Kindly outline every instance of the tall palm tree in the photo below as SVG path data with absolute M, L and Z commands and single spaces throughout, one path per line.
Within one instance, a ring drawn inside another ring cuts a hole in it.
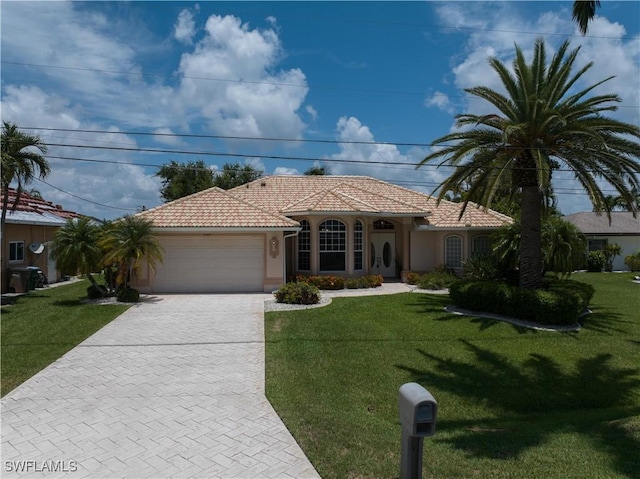
M 1 218 L 1 229 L 0 233 L 4 238 L 4 230 L 8 208 L 9 190 L 11 182 L 17 181 L 17 194 L 12 208 L 17 207 L 24 186 L 30 184 L 36 176 L 43 179 L 50 173 L 50 167 L 43 155 L 47 153 L 47 147 L 38 136 L 28 134 L 18 129 L 16 124 L 4 121 L 1 136 L 1 184 L 3 195 Z
M 51 252 L 53 258 L 57 263 L 58 269 L 67 272 L 84 274 L 95 288 L 99 291 L 98 285 L 91 273 L 95 272 L 101 269 L 104 253 L 99 245 L 99 241 L 102 234 L 102 229 L 100 225 L 87 216 L 69 220 L 56 233 L 53 240 Z
M 602 113 L 617 110 L 615 103 L 621 101 L 617 95 L 609 94 L 587 97 L 591 91 L 612 77 L 603 80 L 581 91 L 574 90 L 577 82 L 592 66 L 592 62 L 571 74 L 579 49 L 568 52 L 569 42 L 564 42 L 547 66 L 544 41 L 537 39 L 532 62 L 528 65 L 518 45 L 512 72 L 496 58 L 490 58 L 489 63 L 498 75 L 506 91 L 506 95 L 483 86 L 466 89 L 467 93 L 488 101 L 500 113 L 488 115 L 462 114 L 456 117 L 459 130 L 435 140 L 433 144 L 442 147 L 425 158 L 418 167 L 437 159 L 441 160 L 440 165 L 456 166 L 454 173 L 440 185 L 439 200 L 449 191 L 456 191 L 464 181 L 473 180 L 468 196 L 478 199 L 483 206 L 489 207 L 495 194 L 505 183 L 520 191 L 521 218 L 520 287 L 537 288 L 542 284 L 541 213 L 544 196 L 551 191 L 552 172 L 560 167 L 572 171 L 577 181 L 588 195 L 596 211 L 609 211 L 604 194 L 596 180 L 603 180 L 617 190 L 626 203 L 632 204 L 633 193 L 640 185 L 640 145 L 636 140 L 640 135 L 638 126 L 615 120 Z
M 572 16 L 574 21 L 578 24 L 581 34 L 586 36 L 589 22 L 595 17 L 596 9 L 600 7 L 600 1 L 596 0 L 575 0 L 573 4 Z
M 145 260 L 152 270 L 158 262 L 162 262 L 163 256 L 163 250 L 152 230 L 154 224 L 150 220 L 137 216 L 127 215 L 120 220 L 113 222 L 99 244 L 108 252 L 104 259 L 105 264 L 118 264 L 118 284 L 128 287 L 130 280 Z

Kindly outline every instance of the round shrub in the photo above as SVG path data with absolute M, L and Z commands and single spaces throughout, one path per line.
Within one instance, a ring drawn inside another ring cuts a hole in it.
M 128 288 L 123 288 L 118 291 L 117 296 L 117 300 L 121 302 L 132 302 L 130 303 L 138 302 L 140 295 L 138 289 Z
M 362 277 L 356 277 L 352 278 L 347 278 L 345 281 L 345 287 L 348 289 L 362 289 L 367 288 L 369 287 L 366 278 Z
M 383 276 L 381 275 L 368 275 L 363 277 L 366 282 L 367 286 L 366 287 L 372 288 L 379 287 L 383 284 L 384 280 Z
M 593 251 L 588 254 L 587 259 L 587 270 L 590 272 L 602 272 L 605 267 L 607 260 L 605 254 L 601 251 Z
M 319 289 L 315 286 L 304 282 L 292 282 L 284 285 L 279 289 L 273 293 L 275 298 L 278 303 L 295 304 L 309 305 L 310 304 L 317 304 L 320 299 Z
M 632 272 L 640 271 L 640 252 L 639 252 L 632 255 L 630 255 L 626 256 L 624 261 L 625 263 L 629 268 Z
M 107 293 L 107 289 L 106 286 L 102 285 L 97 285 L 97 287 L 94 285 L 90 285 L 86 290 L 88 299 L 100 299 L 106 297 Z
M 420 274 L 419 274 L 415 272 L 409 272 L 406 277 L 406 280 L 407 284 L 412 285 L 416 285 L 418 282 L 420 278 Z

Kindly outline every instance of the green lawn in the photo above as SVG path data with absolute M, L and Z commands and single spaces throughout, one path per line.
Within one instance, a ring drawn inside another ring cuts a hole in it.
M 331 306 L 303 311 L 273 312 L 266 314 L 266 380 L 268 397 L 323 478 L 396 478 L 399 474 L 400 428 L 397 409 L 398 386 L 415 380 L 427 388 L 439 402 L 437 435 L 424 441 L 424 478 L 640 478 L 640 285 L 631 283 L 631 274 L 575 274 L 572 278 L 590 283 L 597 289 L 592 304 L 593 311 L 581 331 L 572 333 L 538 332 L 491 320 L 450 315 L 442 311 L 449 298 L 418 294 L 335 299 Z
M 1 307 L 1 394 L 4 395 L 57 359 L 125 311 L 129 306 L 81 304 L 81 300 L 86 298 L 86 289 L 89 283 L 85 280 L 80 282 L 33 292 L 25 296 L 18 297 L 15 304 Z

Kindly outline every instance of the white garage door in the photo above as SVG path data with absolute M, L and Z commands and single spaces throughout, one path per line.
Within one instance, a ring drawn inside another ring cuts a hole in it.
M 153 291 L 159 293 L 202 293 L 225 292 L 263 292 L 264 262 L 264 251 L 263 238 L 259 236 L 225 236 L 214 235 L 195 237 L 158 237 L 164 249 L 164 262 L 157 265 L 152 285 Z

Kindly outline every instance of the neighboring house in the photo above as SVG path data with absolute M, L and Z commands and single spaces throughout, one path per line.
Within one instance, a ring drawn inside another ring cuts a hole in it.
M 37 266 L 46 275 L 50 284 L 60 280 L 60 273 L 56 267 L 55 261 L 51 258 L 49 245 L 56 231 L 65 224 L 67 219 L 78 217 L 77 213 L 65 210 L 59 205 L 32 196 L 26 192 L 22 193 L 16 209 L 12 211 L 16 196 L 16 189 L 9 189 L 9 204 L 6 219 L 5 234 L 2 240 L 1 276 L 2 280 L 2 293 L 8 292 L 11 286 L 13 269 L 22 269 L 28 266 Z M 4 195 L 0 195 L 1 202 Z
M 564 219 L 575 225 L 586 237 L 588 244 L 588 251 L 602 250 L 606 244 L 618 244 L 622 249 L 622 253 L 614 259 L 613 270 L 630 270 L 624 263 L 624 257 L 640 251 L 640 216 L 634 218 L 631 212 L 617 212 L 611 212 L 611 223 L 605 213 L 582 212 L 564 216 Z
M 163 263 L 157 264 L 155 272 L 143 267 L 134 280 L 133 285 L 144 292 L 193 293 L 197 292 L 272 291 L 299 274 L 333 274 L 347 276 L 380 274 L 388 278 L 400 278 L 410 271 L 428 271 L 441 264 L 459 270 L 464 260 L 474 253 L 488 252 L 490 248 L 489 233 L 512 220 L 505 215 L 470 204 L 462 217 L 458 219 L 462 205 L 442 200 L 440 205 L 430 196 L 369 177 L 355 176 L 268 176 L 227 191 L 212 188 L 137 214 L 153 221 L 160 242 L 165 250 Z

